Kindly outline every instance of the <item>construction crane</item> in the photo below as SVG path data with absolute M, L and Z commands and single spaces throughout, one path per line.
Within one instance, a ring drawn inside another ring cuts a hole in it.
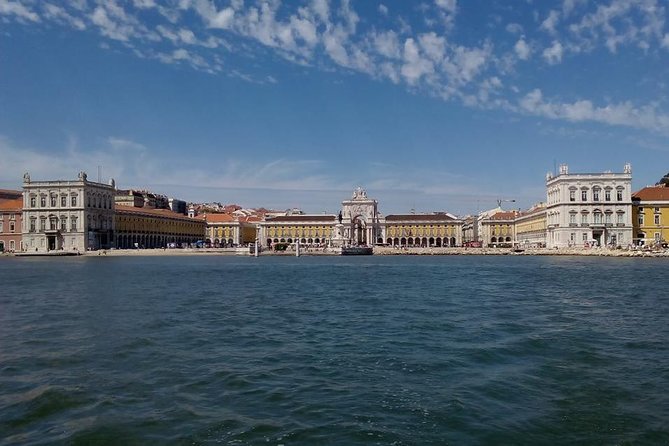
M 516 200 L 514 199 L 497 199 L 498 208 L 499 207 L 501 208 L 502 203 L 505 202 L 514 202 L 515 204 Z

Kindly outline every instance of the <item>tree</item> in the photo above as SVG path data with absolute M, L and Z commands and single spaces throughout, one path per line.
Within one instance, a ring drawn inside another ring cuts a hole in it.
M 662 177 L 656 185 L 661 185 L 668 186 L 669 184 L 669 173 L 666 174 L 666 175 Z

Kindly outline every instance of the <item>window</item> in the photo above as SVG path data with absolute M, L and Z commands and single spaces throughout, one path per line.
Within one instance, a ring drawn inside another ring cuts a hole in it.
M 10 232 L 15 232 L 15 223 L 14 221 L 10 221 Z
M 655 231 L 654 236 L 655 241 L 659 241 L 661 240 L 660 235 L 660 233 Z
M 67 219 L 65 216 L 61 216 L 61 231 L 63 232 L 67 231 Z
M 611 215 L 612 214 L 608 213 L 606 214 L 605 215 L 605 222 L 606 224 L 610 224 L 612 223 L 611 219 Z
M 0 219 L 0 233 L 4 232 L 3 223 L 2 219 L 1 221 Z
M 569 216 L 569 223 L 571 224 L 575 224 L 576 222 L 576 215 L 575 213 L 571 213 Z
M 58 219 L 56 217 L 52 217 L 51 219 L 50 217 L 50 230 L 57 230 L 58 223 Z
M 643 213 L 639 213 L 638 216 L 638 224 L 640 225 L 644 225 L 644 215 Z
M 593 191 L 593 201 L 600 201 L 600 189 L 598 188 L 594 188 Z
M 76 207 L 77 205 L 77 195 L 75 194 L 74 193 L 71 197 L 71 205 L 72 207 Z
M 574 190 L 570 190 L 569 195 L 569 201 L 573 202 L 576 201 L 576 191 Z
M 595 212 L 594 215 L 594 223 L 597 224 L 601 224 L 602 222 L 602 214 L 598 212 Z
M 71 227 L 71 231 L 76 231 L 77 229 L 77 218 L 76 216 L 72 216 L 70 219 Z
M 588 240 L 588 233 L 583 233 L 582 236 L 582 240 L 585 242 L 589 241 Z
M 618 224 L 622 224 L 624 223 L 623 218 L 624 214 L 622 213 L 618 213 L 617 216 L 617 222 Z
M 660 225 L 660 216 L 659 214 L 655 214 L 654 217 L 654 224 L 656 225 Z
M 571 233 L 570 236 L 570 241 L 573 242 L 575 241 L 575 233 Z
M 55 195 L 51 195 L 50 198 L 50 206 L 52 207 L 56 207 L 57 205 L 57 196 Z
M 36 208 L 36 197 L 32 196 L 30 199 L 30 207 L 34 208 L 35 206 Z
M 35 232 L 36 230 L 36 220 L 35 218 L 31 218 L 30 223 L 30 232 Z
M 581 214 L 581 224 L 586 225 L 588 224 L 588 215 L 586 214 Z
M 660 213 L 660 209 L 659 207 L 655 207 L 654 210 L 655 213 L 658 214 Z
M 67 197 L 66 195 L 62 195 L 61 198 L 61 207 L 66 207 L 67 205 Z
M 46 207 L 46 196 L 44 195 L 43 194 L 40 198 L 40 206 L 42 207 Z
M 587 201 L 587 190 L 582 190 L 581 193 L 581 200 L 583 201 Z
M 45 231 L 46 229 L 46 218 L 42 217 L 40 220 L 40 231 Z
M 611 201 L 611 191 L 609 190 L 605 190 L 605 201 Z
M 618 189 L 617 192 L 617 201 L 623 201 L 623 191 L 622 189 Z
M 16 214 L 11 214 L 10 216 L 10 220 L 13 221 L 17 220 L 16 219 Z

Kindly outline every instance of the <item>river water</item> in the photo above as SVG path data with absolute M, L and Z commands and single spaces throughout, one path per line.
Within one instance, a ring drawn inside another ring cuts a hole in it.
M 493 256 L 407 257 L 194 257 L 0 258 L 0 445 L 43 444 L 405 445 L 522 444 L 669 444 L 669 298 L 666 259 Z

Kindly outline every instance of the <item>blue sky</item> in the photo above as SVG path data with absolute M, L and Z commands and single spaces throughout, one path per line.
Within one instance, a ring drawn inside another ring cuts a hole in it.
M 328 0 L 135 0 L 131 1 L 93 0 L 0 0 L 0 188 L 19 188 L 23 172 L 29 171 L 34 179 L 72 178 L 82 169 L 95 179 L 100 165 L 104 179 L 114 177 L 120 188 L 144 188 L 192 201 L 214 201 L 272 208 L 300 207 L 309 212 L 333 212 L 358 184 L 379 200 L 382 213 L 444 210 L 459 214 L 492 208 L 498 198 L 517 200 L 506 207 L 526 207 L 545 198 L 544 177 L 558 163 L 568 163 L 572 172 L 621 171 L 625 162 L 632 162 L 635 189 L 654 182 L 669 171 L 669 29 L 666 0 L 563 0 L 559 1 L 429 0 L 422 1 Z

